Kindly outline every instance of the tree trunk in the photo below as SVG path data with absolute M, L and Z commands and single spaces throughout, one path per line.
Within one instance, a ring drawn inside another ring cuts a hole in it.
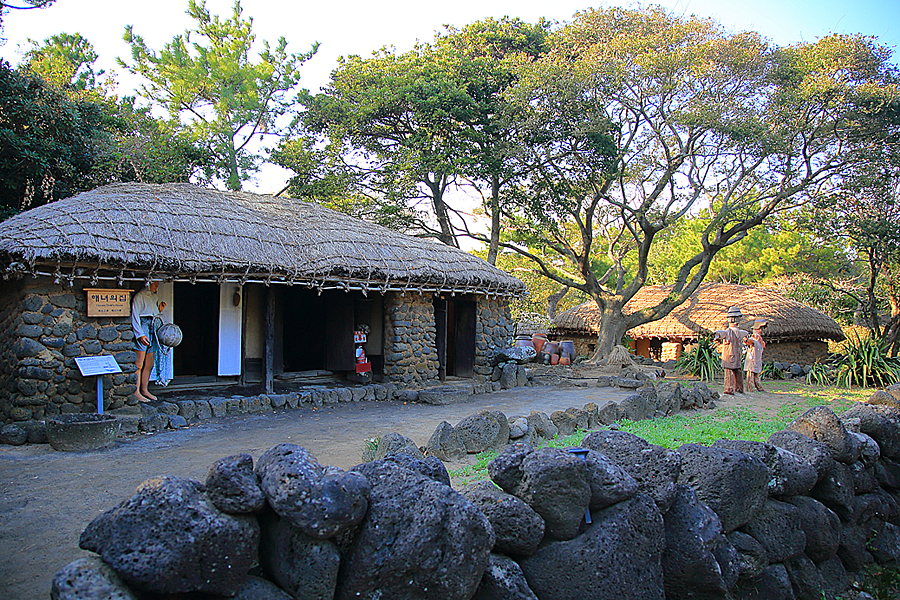
M 443 189 L 444 177 L 436 177 L 434 182 L 429 181 L 428 186 L 432 193 L 432 201 L 434 210 L 441 232 L 438 238 L 444 244 L 455 247 L 459 247 L 458 241 L 452 229 L 446 204 L 443 200 Z
M 491 222 L 490 243 L 487 258 L 487 262 L 492 265 L 496 265 L 496 261 L 499 251 L 500 223 L 499 192 L 500 183 L 498 174 L 492 174 L 492 187 L 490 203 L 490 208 L 492 223 Z
M 591 360 L 595 362 L 601 359 L 608 357 L 613 350 L 617 345 L 621 345 L 623 337 L 629 328 L 622 314 L 622 307 L 617 303 L 613 303 L 613 305 L 601 310 L 601 322 L 596 351 Z

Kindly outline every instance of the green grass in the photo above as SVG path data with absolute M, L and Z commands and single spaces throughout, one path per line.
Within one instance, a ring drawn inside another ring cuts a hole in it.
M 816 386 L 799 382 L 781 381 L 777 382 L 769 381 L 766 389 L 771 393 L 784 396 L 784 400 L 775 411 L 766 412 L 740 406 L 724 408 L 713 413 L 703 411 L 678 414 L 667 418 L 636 421 L 625 421 L 618 424 L 621 430 L 630 432 L 656 445 L 674 449 L 684 444 L 693 443 L 708 445 L 719 439 L 734 439 L 764 442 L 773 433 L 782 429 L 795 418 L 814 406 L 824 405 L 839 414 L 871 396 L 871 390 Z M 476 463 L 449 472 L 456 488 L 472 482 L 488 478 L 487 466 L 498 454 L 490 450 L 476 455 Z M 556 447 L 561 448 L 578 447 L 589 431 L 578 431 L 570 436 L 542 441 L 538 447 Z

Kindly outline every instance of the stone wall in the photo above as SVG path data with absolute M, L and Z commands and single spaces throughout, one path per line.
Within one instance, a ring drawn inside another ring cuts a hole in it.
M 393 293 L 384 295 L 385 377 L 388 381 L 404 386 L 413 386 L 439 379 L 439 366 L 436 348 L 436 334 L 434 310 L 432 296 L 409 293 L 405 295 Z
M 0 309 L 0 349 L 3 357 L 0 361 L 0 413 L 5 422 L 37 420 L 61 413 L 96 412 L 96 381 L 94 377 L 83 378 L 74 362 L 75 357 L 109 354 L 114 355 L 122 370 L 122 374 L 104 376 L 104 407 L 117 408 L 124 406 L 127 397 L 135 391 L 133 336 L 129 318 L 87 318 L 84 283 L 77 283 L 71 288 L 65 288 L 47 278 L 29 278 L 23 281 L 4 283 Z
M 490 376 L 493 370 L 491 363 L 492 354 L 494 350 L 509 347 L 512 343 L 515 328 L 515 324 L 511 317 L 508 300 L 479 297 L 477 301 L 476 346 L 475 373 L 479 375 Z
M 828 343 L 824 341 L 806 341 L 802 342 L 767 342 L 763 357 L 764 362 L 776 361 L 804 365 L 811 365 L 817 362 L 824 362 L 828 357 Z

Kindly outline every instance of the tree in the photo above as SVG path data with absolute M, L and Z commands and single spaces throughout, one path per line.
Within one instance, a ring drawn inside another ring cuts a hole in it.
M 755 33 L 728 34 L 712 20 L 674 17 L 657 8 L 639 10 L 613 9 L 584 11 L 554 36 L 552 52 L 533 66 L 529 80 L 517 90 L 522 105 L 531 107 L 530 175 L 506 213 L 508 238 L 503 247 L 527 256 L 545 276 L 589 295 L 598 305 L 602 321 L 597 357 L 608 355 L 629 328 L 663 317 L 689 297 L 706 276 L 716 253 L 742 240 L 771 215 L 806 201 L 813 190 L 828 184 L 847 164 L 841 152 L 856 129 L 855 119 L 864 103 L 881 102 L 895 91 L 883 55 L 870 39 L 832 36 L 816 43 L 773 49 Z M 684 259 L 675 276 L 671 293 L 660 305 L 625 315 L 622 307 L 649 281 L 650 256 L 658 235 L 703 206 L 711 218 L 700 236 L 700 249 Z M 567 262 L 565 275 L 528 247 L 550 249 Z
M 189 0 L 187 13 L 196 23 L 196 28 L 175 37 L 158 53 L 148 48 L 143 38 L 135 34 L 131 25 L 126 28 L 124 39 L 131 46 L 132 62 L 119 61 L 123 67 L 147 80 L 139 92 L 144 98 L 164 108 L 175 122 L 205 147 L 214 160 L 208 176 L 224 179 L 229 189 L 238 190 L 257 168 L 261 160 L 252 144 L 265 136 L 278 135 L 283 131 L 278 119 L 291 107 L 292 93 L 300 81 L 299 67 L 317 51 L 317 44 L 306 54 L 288 54 L 286 38 L 280 38 L 274 48 L 265 40 L 257 62 L 253 62 L 250 55 L 255 36 L 252 32 L 252 19 L 243 20 L 240 2 L 236 0 L 230 18 L 224 19 L 210 15 L 203 0 Z
M 404 211 L 411 210 L 419 230 L 451 245 L 458 245 L 452 217 L 454 211 L 447 201 L 447 192 L 468 181 L 480 189 L 489 188 L 486 197 L 487 212 L 499 220 L 499 211 L 492 208 L 499 200 L 499 190 L 512 176 L 506 171 L 511 143 L 515 138 L 510 131 L 518 124 L 503 94 L 517 79 L 515 64 L 535 58 L 546 48 L 547 27 L 506 18 L 481 21 L 460 30 L 450 28 L 430 45 L 420 44 L 403 55 L 384 49 L 368 60 L 355 55 L 342 59 L 328 87 L 320 94 L 306 99 L 303 120 L 308 135 L 323 135 L 329 144 L 332 169 L 354 173 L 355 191 Z M 290 190 L 297 196 L 309 192 L 302 176 Z M 489 261 L 494 261 L 496 246 L 489 253 Z M 281 161 L 282 167 L 295 168 L 288 161 Z M 499 224 L 493 228 L 499 236 Z
M 97 103 L 70 100 L 66 94 L 47 85 L 40 77 L 15 71 L 6 63 L 0 61 L 0 204 L 5 208 L 4 217 L 27 208 L 69 196 L 79 191 L 92 187 L 90 174 L 95 165 L 94 147 L 98 139 L 105 134 L 108 118 Z
M 104 75 L 103 71 L 96 71 L 94 65 L 98 57 L 91 43 L 78 33 L 74 34 L 61 33 L 46 39 L 42 44 L 29 38 L 30 49 L 25 54 L 22 67 L 41 77 L 51 86 L 66 91 L 70 96 L 76 96 L 80 99 L 95 99 L 105 97 L 112 84 L 111 80 L 101 85 L 100 77 Z

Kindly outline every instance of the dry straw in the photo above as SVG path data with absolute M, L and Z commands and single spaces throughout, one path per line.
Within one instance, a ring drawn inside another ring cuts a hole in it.
M 66 278 L 84 277 L 105 278 L 116 273 L 149 277 L 154 274 L 176 279 L 303 284 L 309 287 L 373 290 L 441 291 L 520 295 L 526 290 L 522 282 L 472 255 L 437 242 L 405 235 L 314 204 L 293 199 L 239 192 L 226 192 L 185 184 L 128 184 L 112 184 L 31 210 L 0 223 L 0 267 L 7 277 L 15 273 L 52 274 Z
M 784 297 L 773 291 L 756 287 L 719 283 L 703 283 L 688 300 L 662 319 L 636 327 L 627 332 L 632 339 L 653 338 L 692 340 L 699 336 L 724 328 L 726 311 L 730 306 L 737 306 L 744 315 L 739 326 L 750 331 L 754 319 L 765 318 L 768 324 L 763 334 L 767 340 L 790 340 L 795 341 L 829 339 L 839 341 L 845 338 L 838 323 L 826 315 L 810 307 Z M 555 330 L 561 332 L 597 334 L 600 328 L 600 315 L 595 302 L 591 301 L 560 313 L 554 321 Z M 624 313 L 628 314 L 660 304 L 672 290 L 672 286 L 645 286 L 624 307 Z

